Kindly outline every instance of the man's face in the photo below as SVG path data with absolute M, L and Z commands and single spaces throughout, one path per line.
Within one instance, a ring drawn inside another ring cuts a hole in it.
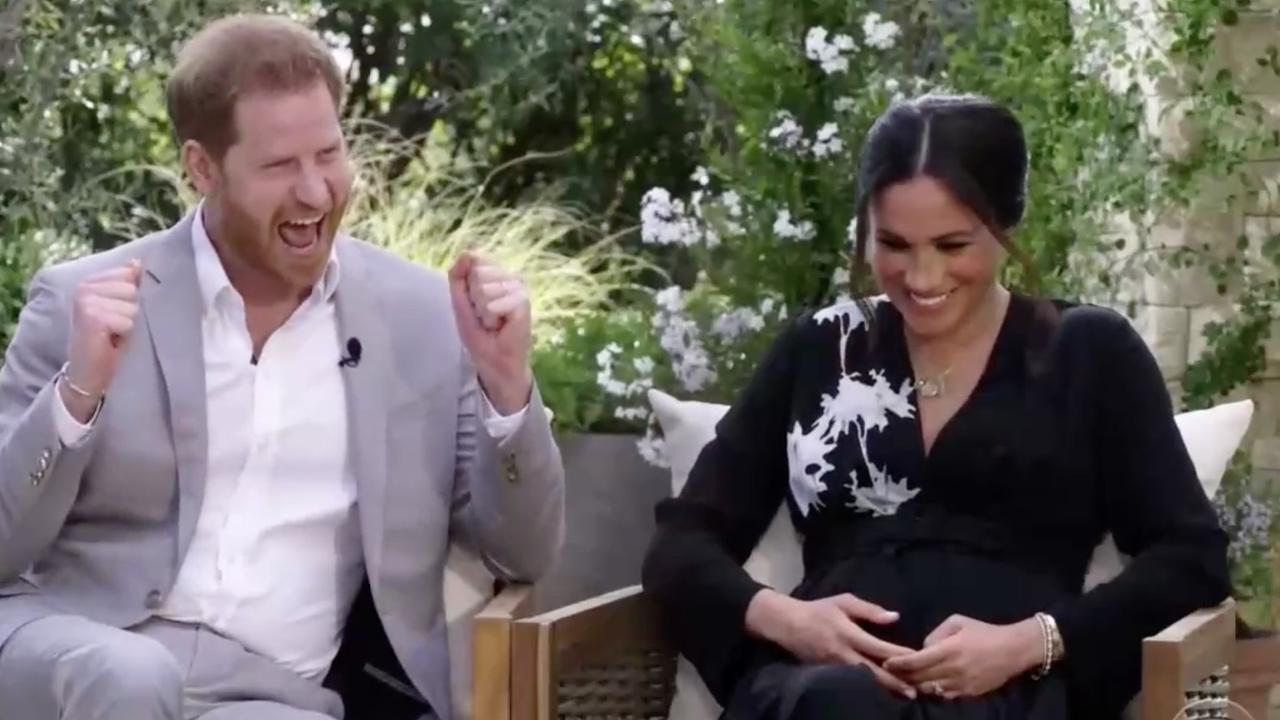
M 235 140 L 218 163 L 206 163 L 210 170 L 203 182 L 197 177 L 196 186 L 206 197 L 206 223 L 234 283 L 238 277 L 262 293 L 303 293 L 321 279 L 352 188 L 353 175 L 335 104 L 325 84 L 319 80 L 305 89 L 287 93 L 256 92 L 240 98 L 234 107 Z

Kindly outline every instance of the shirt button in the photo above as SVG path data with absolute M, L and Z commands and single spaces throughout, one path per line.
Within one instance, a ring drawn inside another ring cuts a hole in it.
M 148 610 L 156 610 L 160 608 L 163 598 L 162 593 L 158 590 L 152 590 L 146 595 L 145 605 Z

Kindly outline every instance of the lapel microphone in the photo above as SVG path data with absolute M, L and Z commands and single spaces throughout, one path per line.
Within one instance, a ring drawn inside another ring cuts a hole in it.
M 353 368 L 359 365 L 362 353 L 362 347 L 359 339 L 355 337 L 350 337 L 346 343 L 346 355 L 339 360 L 338 366 L 342 368 Z

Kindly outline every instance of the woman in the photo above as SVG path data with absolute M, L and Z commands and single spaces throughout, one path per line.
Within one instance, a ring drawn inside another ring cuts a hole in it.
M 681 496 L 659 505 L 659 529 L 645 564 L 644 579 L 682 652 L 693 662 L 732 720 L 882 720 L 1115 718 L 1139 687 L 1141 640 L 1196 609 L 1218 603 L 1228 595 L 1225 536 L 1202 490 L 1173 420 L 1170 401 L 1151 354 L 1124 318 L 1102 308 L 1043 300 L 1011 292 L 998 282 L 1005 255 L 1020 256 L 1008 235 L 1023 216 L 1028 158 L 1021 126 L 1009 111 L 983 98 L 934 96 L 893 106 L 871 128 L 860 159 L 856 257 L 866 257 L 883 297 L 803 315 L 780 336 L 700 456 Z M 740 566 L 783 501 L 803 538 L 804 581 L 789 594 L 755 583 Z M 1107 531 L 1133 560 L 1117 580 L 1082 594 L 1081 586 L 1092 552 Z

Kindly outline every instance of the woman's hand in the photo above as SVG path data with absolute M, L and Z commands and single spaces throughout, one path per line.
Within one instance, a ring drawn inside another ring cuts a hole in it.
M 868 668 L 882 685 L 913 700 L 918 694 L 914 686 L 882 667 L 881 662 L 891 658 L 912 655 L 913 650 L 880 640 L 861 628 L 859 622 L 887 625 L 898 621 L 898 614 L 848 594 L 811 601 L 799 600 L 766 588 L 757 593 L 749 604 L 746 615 L 747 629 L 754 634 L 777 644 L 805 662 L 829 664 L 849 664 Z
M 953 615 L 934 630 L 925 640 L 925 648 L 909 655 L 892 657 L 884 661 L 885 669 L 913 684 L 923 692 L 949 699 L 980 696 L 998 689 L 1014 678 L 1040 665 L 1043 659 L 1043 635 L 1038 622 L 1033 618 L 1011 625 L 993 625 L 960 615 Z

